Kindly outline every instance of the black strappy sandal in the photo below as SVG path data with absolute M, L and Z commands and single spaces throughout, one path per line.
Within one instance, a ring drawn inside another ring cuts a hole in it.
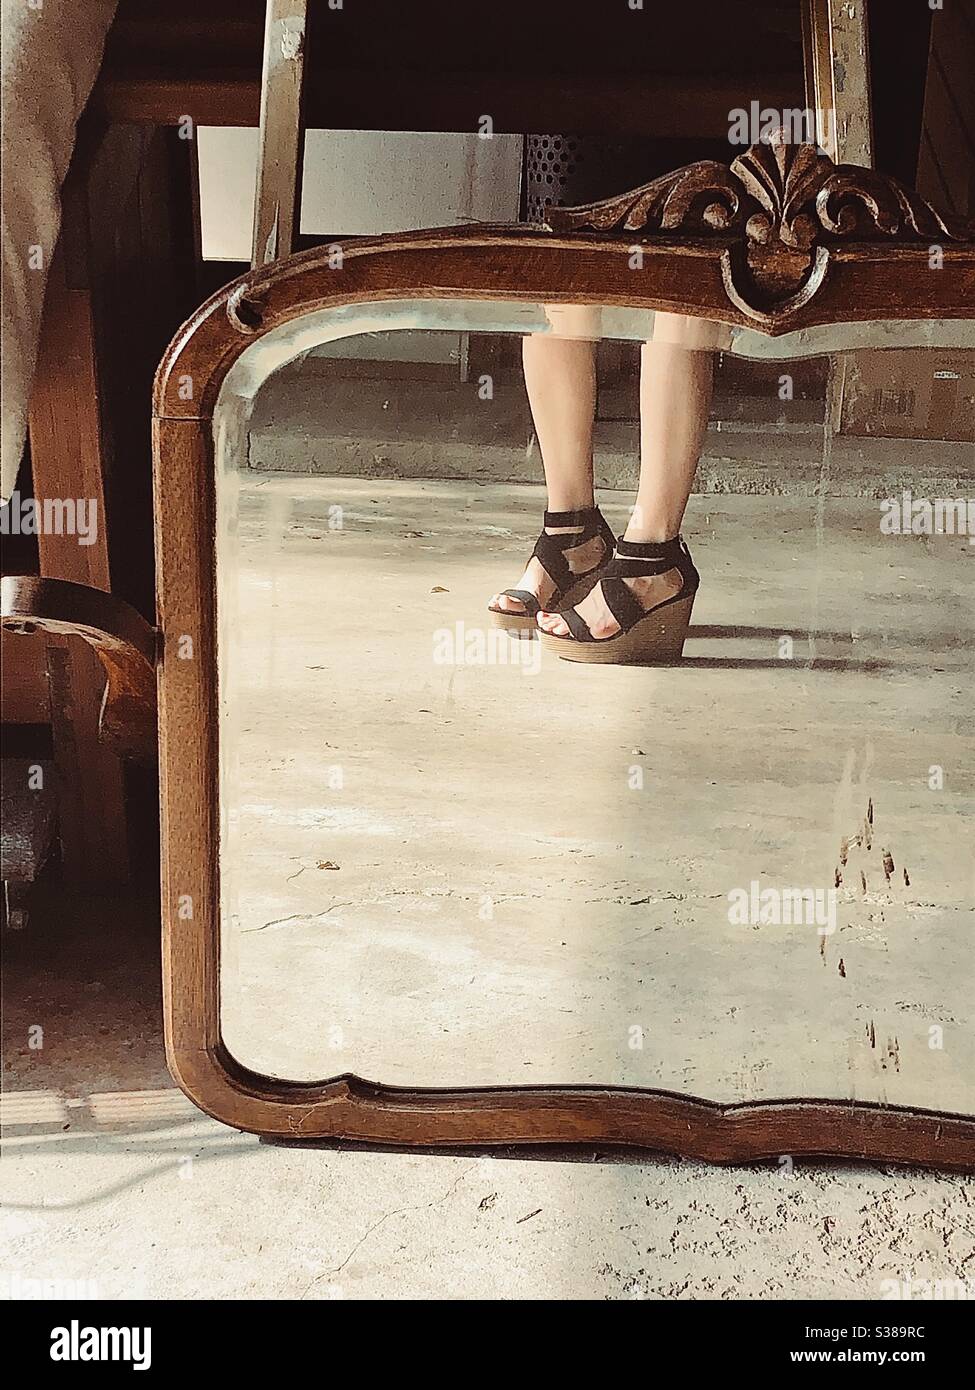
M 612 559 L 604 566 L 598 578 L 606 604 L 621 629 L 609 638 L 595 638 L 574 607 L 565 603 L 556 611 L 570 629 L 570 636 L 559 636 L 541 631 L 542 645 L 565 659 L 579 662 L 617 664 L 663 664 L 680 660 L 700 579 L 684 540 L 680 537 L 661 543 L 637 543 L 618 538 Z M 646 610 L 624 580 L 662 574 L 672 569 L 680 570 L 683 586 L 676 595 Z
M 550 612 L 558 605 L 581 600 L 583 587 L 591 583 L 613 552 L 614 538 L 612 531 L 597 506 L 583 510 L 559 512 L 545 511 L 543 526 L 553 528 L 578 528 L 555 536 L 544 530 L 537 539 L 532 555 L 538 559 L 556 589 L 548 602 Z M 525 611 L 521 613 L 507 612 L 491 604 L 488 609 L 494 624 L 507 629 L 531 635 L 537 631 L 536 619 L 543 606 L 531 591 L 523 589 L 504 589 L 501 593 L 522 603 Z M 584 571 L 573 572 L 566 558 L 566 552 L 587 543 L 597 537 L 603 540 L 603 555 L 597 563 Z

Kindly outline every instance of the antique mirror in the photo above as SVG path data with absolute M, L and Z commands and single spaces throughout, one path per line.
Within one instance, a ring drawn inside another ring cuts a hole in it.
M 207 302 L 176 338 L 157 376 L 155 433 L 167 1042 L 174 1076 L 199 1106 L 233 1126 L 281 1137 L 431 1146 L 624 1144 L 720 1162 L 813 1153 L 963 1167 L 975 1163 L 972 793 L 972 387 L 975 358 L 975 241 L 902 187 L 872 172 L 834 164 L 811 146 L 757 146 L 728 167 L 702 162 L 606 203 L 552 213 L 552 225 L 456 228 L 326 245 L 249 274 Z M 702 578 L 685 635 L 649 663 L 585 663 L 493 622 L 488 602 L 522 575 L 545 507 L 539 447 L 521 369 L 525 342 L 581 344 L 595 369 L 595 494 L 615 534 L 625 530 L 634 500 L 643 420 L 704 380 L 698 477 L 681 530 Z M 116 727 L 143 669 L 116 623 L 115 643 L 101 636 Z

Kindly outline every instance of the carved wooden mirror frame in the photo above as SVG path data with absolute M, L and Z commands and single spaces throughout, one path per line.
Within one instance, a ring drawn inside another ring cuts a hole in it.
M 629 1145 L 716 1162 L 745 1161 L 787 1153 L 975 1168 L 975 1117 L 865 1102 L 796 1098 L 726 1105 L 670 1092 L 602 1086 L 406 1089 L 343 1075 L 316 1083 L 287 1082 L 253 1072 L 232 1057 L 221 1035 L 214 448 L 211 421 L 221 384 L 244 349 L 268 331 L 328 307 L 388 300 L 449 298 L 608 305 L 680 312 L 781 335 L 812 326 L 877 319 L 975 319 L 975 228 L 948 226 L 918 195 L 869 170 L 837 165 L 809 145 L 755 146 L 728 167 L 709 161 L 686 167 L 628 194 L 583 208 L 552 210 L 550 227 L 477 226 L 355 240 L 344 245 L 341 270 L 327 250 L 313 250 L 247 274 L 206 302 L 174 339 L 158 371 L 154 404 L 155 502 L 160 659 L 158 669 L 162 828 L 165 1034 L 170 1067 L 181 1088 L 203 1110 L 234 1127 L 272 1136 L 418 1146 Z M 39 625 L 77 632 L 95 645 L 109 674 L 102 721 L 118 746 L 143 747 L 156 633 L 117 601 L 73 585 L 6 580 L 4 622 L 11 626 Z M 643 247 L 642 271 L 628 267 L 633 244 Z

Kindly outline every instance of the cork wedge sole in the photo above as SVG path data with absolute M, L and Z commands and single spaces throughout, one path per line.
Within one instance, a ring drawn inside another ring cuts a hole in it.
M 649 611 L 646 616 L 626 631 L 610 638 L 585 642 L 569 637 L 558 637 L 544 632 L 540 634 L 543 648 L 568 661 L 598 664 L 659 665 L 678 663 L 681 659 L 696 594 L 668 601 Z
M 523 613 L 508 613 L 489 607 L 488 612 L 490 621 L 493 626 L 509 631 L 512 635 L 529 638 L 538 630 L 535 618 Z

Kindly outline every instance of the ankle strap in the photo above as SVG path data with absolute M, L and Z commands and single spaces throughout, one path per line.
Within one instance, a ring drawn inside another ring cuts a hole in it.
M 613 575 L 623 578 L 631 578 L 661 574 L 673 568 L 682 568 L 687 549 L 680 535 L 667 541 L 639 543 L 630 541 L 621 536 L 617 539 L 611 564 Z
M 565 527 L 584 527 L 599 514 L 599 509 L 595 505 L 587 509 L 568 511 L 544 511 L 543 526 L 556 528 Z

